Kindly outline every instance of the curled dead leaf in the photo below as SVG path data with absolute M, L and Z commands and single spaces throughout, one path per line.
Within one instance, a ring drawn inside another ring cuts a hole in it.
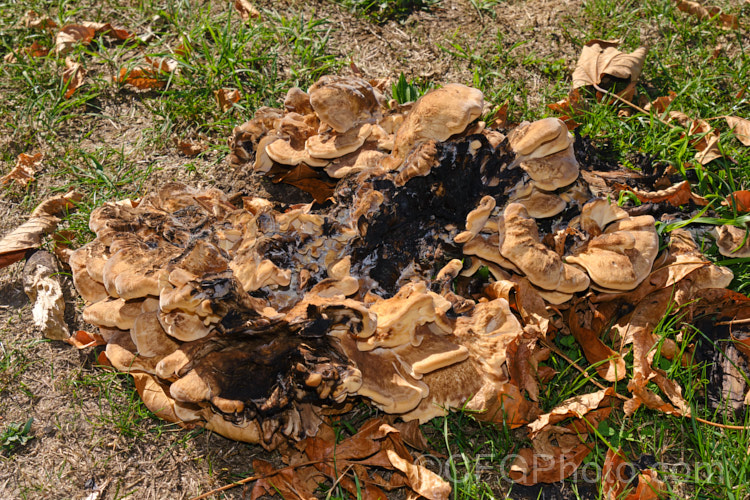
M 251 4 L 249 0 L 234 0 L 234 7 L 244 21 L 248 21 L 251 19 L 259 19 L 261 15 L 257 8 Z
M 529 424 L 530 434 L 532 438 L 537 434 L 550 426 L 570 417 L 583 418 L 588 413 L 598 408 L 603 404 L 607 404 L 609 399 L 614 395 L 614 389 L 610 387 L 596 392 L 573 397 L 564 401 L 550 412 L 539 416 L 535 421 Z
M 84 349 L 90 347 L 104 345 L 108 344 L 100 334 L 85 332 L 87 331 L 79 330 L 64 341 L 79 349 Z
M 734 133 L 736 138 L 745 146 L 750 146 L 750 120 L 734 116 L 724 116 L 725 120 Z
M 704 206 L 708 205 L 708 200 L 692 192 L 689 181 L 684 181 L 664 189 L 652 192 L 648 192 L 619 183 L 615 183 L 613 187 L 621 191 L 629 191 L 635 195 L 638 200 L 644 203 L 657 203 L 666 202 L 673 206 L 678 207 L 691 201 L 697 205 Z
M 571 306 L 568 316 L 568 322 L 571 332 L 582 349 L 586 358 L 592 365 L 596 365 L 596 370 L 601 377 L 610 382 L 621 380 L 626 376 L 626 364 L 621 355 L 604 344 L 600 338 L 598 332 L 592 328 L 592 311 L 586 307 L 586 302 L 582 300 Z
M 240 101 L 241 97 L 240 92 L 236 89 L 223 88 L 214 92 L 214 94 L 220 109 L 224 112 L 228 111 L 232 108 L 234 104 Z
M 740 213 L 745 213 L 750 212 L 750 191 L 744 190 L 739 190 L 730 194 L 722 203 L 723 206 L 727 206 L 735 210 Z
M 639 471 L 635 481 L 635 467 L 626 459 L 622 449 L 615 451 L 611 449 L 607 451 L 602 471 L 602 492 L 605 500 L 650 500 L 660 498 L 661 494 L 665 492 L 665 485 L 657 477 L 656 473 L 650 469 Z
M 386 452 L 391 464 L 406 475 L 408 485 L 416 493 L 430 500 L 447 500 L 451 492 L 451 488 L 449 484 L 439 476 L 425 467 L 412 463 L 400 456 L 395 451 L 388 449 Z
M 81 25 L 65 25 L 57 34 L 55 40 L 55 51 L 57 55 L 62 55 L 71 51 L 74 45 L 81 43 L 87 45 L 92 41 L 96 33 L 94 28 Z
M 550 110 L 557 112 L 561 114 L 560 119 L 564 121 L 569 131 L 578 127 L 579 124 L 575 121 L 574 117 L 580 113 L 585 108 L 585 103 L 582 99 L 580 93 L 577 89 L 573 89 L 569 93 L 566 99 L 547 105 Z
M 25 27 L 35 29 L 53 29 L 58 26 L 56 22 L 52 20 L 49 16 L 45 15 L 40 15 L 36 12 L 29 10 L 25 15 L 23 19 L 23 23 Z
M 21 153 L 18 157 L 15 167 L 9 173 L 4 176 L 0 177 L 0 184 L 5 185 L 12 182 L 24 187 L 35 180 L 34 175 L 40 168 L 43 157 L 43 153 L 38 153 L 31 155 Z
M 715 19 L 722 28 L 730 30 L 739 28 L 739 22 L 737 16 L 723 13 L 721 8 L 714 6 L 704 6 L 697 2 L 686 0 L 676 0 L 676 5 L 679 10 L 687 13 L 701 20 L 705 21 Z
M 177 61 L 167 58 L 153 59 L 147 56 L 145 59 L 147 66 L 141 66 L 131 69 L 123 68 L 122 67 L 116 80 L 119 83 L 131 85 L 139 89 L 146 89 L 165 88 L 168 82 L 169 74 L 173 73 L 177 68 Z
M 658 113 L 664 113 L 678 95 L 674 91 L 669 91 L 668 95 L 659 97 L 653 101 L 645 105 L 644 109 L 647 111 L 654 110 Z
M 275 175 L 272 180 L 275 184 L 282 182 L 296 187 L 312 195 L 316 202 L 321 204 L 330 198 L 333 194 L 336 183 L 326 179 L 327 177 L 324 172 L 313 169 L 302 163 L 291 169 L 284 171 Z
M 253 460 L 253 469 L 256 474 L 264 476 L 256 481 L 251 493 L 251 499 L 254 500 L 266 495 L 273 495 L 278 494 L 285 499 L 308 500 L 315 500 L 315 496 L 308 482 L 305 472 L 309 473 L 311 468 L 283 468 L 278 470 L 269 462 L 258 459 Z
M 582 51 L 573 74 L 573 89 L 589 86 L 599 86 L 607 76 L 632 82 L 637 80 L 642 70 L 648 50 L 642 47 L 629 54 L 621 52 L 615 48 L 619 45 L 619 41 L 598 40 L 591 40 L 585 44 Z
M 0 268 L 5 267 L 24 258 L 26 251 L 39 247 L 43 236 L 56 228 L 60 220 L 57 216 L 65 210 L 74 208 L 76 202 L 80 201 L 81 195 L 73 190 L 63 195 L 59 195 L 46 199 L 33 211 L 29 220 L 10 233 L 4 236 L 0 241 Z
M 198 155 L 207 149 L 206 144 L 187 141 L 181 140 L 176 140 L 176 145 L 180 152 L 186 156 L 190 157 L 194 157 Z
M 65 93 L 65 97 L 66 99 L 70 98 L 83 83 L 86 73 L 86 72 L 81 63 L 75 62 L 69 58 L 65 58 L 65 65 L 66 68 L 63 73 L 63 82 L 67 85 L 67 89 Z
M 577 433 L 570 429 L 563 427 L 554 427 L 549 430 L 541 432 L 532 442 L 533 448 L 524 448 L 519 451 L 511 467 L 509 475 L 514 482 L 527 486 L 542 483 L 558 482 L 572 475 L 578 468 L 591 450 L 586 443 L 582 443 Z

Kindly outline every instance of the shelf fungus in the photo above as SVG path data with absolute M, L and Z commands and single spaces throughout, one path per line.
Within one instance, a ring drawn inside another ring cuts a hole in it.
M 487 129 L 479 119 L 485 103 L 480 91 L 454 83 L 431 91 L 410 105 L 388 104 L 378 88 L 361 78 L 324 77 L 308 90 L 290 89 L 281 109 L 259 108 L 252 120 L 234 129 L 231 162 L 253 166 L 248 176 L 304 164 L 337 181 L 328 204 L 288 204 L 287 200 L 263 199 L 246 192 L 244 198 L 172 182 L 138 200 L 105 203 L 91 213 L 90 226 L 97 238 L 70 255 L 73 280 L 86 304 L 82 319 L 100 328 L 107 358 L 116 369 L 134 374 L 140 387 L 149 387 L 144 403 L 159 416 L 189 426 L 201 425 L 231 438 L 273 447 L 314 435 L 325 416 L 346 411 L 354 400 L 364 401 L 384 412 L 421 423 L 459 407 L 473 410 L 479 418 L 517 428 L 541 416 L 539 383 L 551 370 L 540 365 L 550 353 L 543 340 L 560 328 L 559 313 L 594 296 L 602 302 L 651 285 L 660 244 L 652 215 L 634 215 L 605 199 L 592 199 L 580 172 L 572 138 L 562 121 L 551 118 L 521 125 L 507 134 Z M 719 227 L 718 246 L 732 250 L 744 242 L 744 231 Z
M 510 199 L 525 206 L 532 218 L 544 218 L 556 216 L 565 209 L 567 204 L 561 193 L 579 178 L 579 166 L 574 153 L 573 138 L 562 120 L 555 118 L 546 118 L 532 123 L 524 122 L 512 131 L 508 138 L 511 147 L 517 158 L 507 167 L 511 169 L 519 165 L 526 172 L 527 177 L 517 184 L 510 194 Z

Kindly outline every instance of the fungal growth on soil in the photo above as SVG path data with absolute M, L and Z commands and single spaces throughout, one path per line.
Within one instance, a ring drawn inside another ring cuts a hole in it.
M 733 274 L 702 256 L 691 232 L 675 229 L 661 241 L 655 225 L 663 207 L 652 204 L 626 210 L 615 204 L 618 183 L 647 191 L 648 176 L 594 170 L 588 144 L 570 134 L 562 121 L 552 118 L 521 124 L 512 131 L 488 129 L 480 119 L 485 104 L 480 91 L 456 84 L 446 85 L 407 105 L 388 102 L 376 85 L 359 78 L 324 77 L 306 92 L 291 88 L 281 109 L 262 108 L 233 133 L 231 162 L 257 175 L 277 175 L 303 165 L 333 189 L 325 199 L 297 205 L 252 196 L 232 197 L 216 189 L 196 189 L 174 182 L 140 199 L 107 203 L 93 212 L 89 223 L 97 238 L 70 255 L 75 285 L 87 304 L 82 315 L 106 340 L 106 358 L 117 369 L 139 377 L 145 404 L 162 418 L 188 426 L 201 425 L 230 438 L 255 443 L 269 449 L 315 436 L 322 422 L 362 401 L 406 421 L 425 422 L 454 409 L 470 409 L 478 419 L 517 427 L 528 424 L 534 448 L 523 449 L 512 468 L 512 478 L 523 484 L 563 479 L 571 470 L 540 479 L 531 465 L 539 458 L 579 465 L 589 453 L 588 433 L 618 405 L 611 388 L 563 404 L 576 409 L 543 413 L 539 388 L 555 374 L 547 363 L 555 336 L 573 334 L 604 383 L 627 379 L 630 396 L 623 409 L 629 415 L 641 404 L 677 415 L 690 414 L 678 386 L 653 364 L 654 327 L 669 308 L 686 306 L 681 322 L 714 311 L 712 320 L 750 317 L 747 298 L 726 290 Z M 730 231 L 719 235 L 721 248 L 736 248 L 742 242 Z M 634 352 L 633 372 L 628 374 L 622 357 L 628 348 Z

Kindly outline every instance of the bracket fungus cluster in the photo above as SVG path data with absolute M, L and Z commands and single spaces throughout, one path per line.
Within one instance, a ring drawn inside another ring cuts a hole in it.
M 291 88 L 280 111 L 264 107 L 234 132 L 232 162 L 250 164 L 257 174 L 302 163 L 340 179 L 330 203 L 293 205 L 247 195 L 236 205 L 219 190 L 169 184 L 141 199 L 107 203 L 93 212 L 89 223 L 97 238 L 71 255 L 74 282 L 85 302 L 84 320 L 100 328 L 110 363 L 149 382 L 146 403 L 160 417 L 187 425 L 202 425 L 226 436 L 273 448 L 285 440 L 314 436 L 324 416 L 344 412 L 358 398 L 402 419 L 423 422 L 459 407 L 474 410 L 478 418 L 515 427 L 532 422 L 535 434 L 557 432 L 539 406 L 539 385 L 552 374 L 542 363 L 551 355 L 543 340 L 562 332 L 585 338 L 580 303 L 610 303 L 626 344 L 640 333 L 627 332 L 629 311 L 617 305 L 625 297 L 659 295 L 692 272 L 714 268 L 712 287 L 726 287 L 727 271 L 705 261 L 686 232 L 658 260 L 659 242 L 652 215 L 633 215 L 608 200 L 593 197 L 581 179 L 572 136 L 557 118 L 520 125 L 507 137 L 478 121 L 484 106 L 481 92 L 461 85 L 447 85 L 406 106 L 388 104 L 376 86 L 359 78 L 324 77 L 306 92 Z M 662 399 L 643 385 L 632 386 L 634 401 L 651 405 Z M 616 365 L 619 357 L 596 338 L 585 343 L 585 353 L 603 352 Z M 638 360 L 642 383 L 659 375 L 645 358 Z M 694 281 L 681 297 L 686 301 L 705 284 Z M 585 437 L 578 436 L 575 455 L 579 457 Z M 570 217 L 550 219 L 568 206 Z M 680 272 L 673 262 L 691 266 Z

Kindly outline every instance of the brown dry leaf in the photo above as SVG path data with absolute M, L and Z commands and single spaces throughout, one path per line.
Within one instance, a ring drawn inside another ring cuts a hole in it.
M 581 98 L 580 93 L 577 89 L 573 89 L 569 93 L 566 99 L 547 105 L 547 107 L 551 110 L 561 114 L 560 119 L 564 121 L 568 129 L 569 130 L 573 130 L 579 126 L 579 123 L 575 121 L 574 117 L 580 113 L 584 107 L 585 103 Z
M 666 202 L 676 207 L 683 205 L 691 201 L 697 205 L 702 206 L 708 205 L 708 200 L 692 192 L 690 182 L 684 181 L 673 185 L 665 189 L 653 192 L 649 192 L 618 183 L 613 184 L 614 188 L 621 191 L 629 191 L 633 193 L 640 202 L 647 203 L 655 203 Z
M 596 368 L 598 375 L 610 382 L 621 380 L 626 376 L 626 364 L 621 355 L 604 344 L 599 337 L 599 333 L 592 328 L 593 312 L 586 301 L 582 299 L 575 303 L 570 309 L 568 315 L 568 324 L 574 337 L 583 350 L 586 358 L 592 365 L 597 364 Z M 608 363 L 601 363 L 607 359 Z
M 408 422 L 395 422 L 391 424 L 398 430 L 403 441 L 409 446 L 419 451 L 433 453 L 422 431 L 418 420 L 412 420 Z
M 728 125 L 733 131 L 737 139 L 745 146 L 750 146 L 750 120 L 734 116 L 724 116 L 725 119 Z
M 740 190 L 732 193 L 720 204 L 736 209 L 737 212 L 741 213 L 745 213 L 750 212 L 750 191 L 744 190 Z
M 418 494 L 430 500 L 446 500 L 450 497 L 451 489 L 450 484 L 436 474 L 424 467 L 410 462 L 406 460 L 393 450 L 387 450 L 387 455 L 392 465 L 406 475 L 408 484 L 411 489 Z
M 683 398 L 679 386 L 665 377 L 663 373 L 651 367 L 656 350 L 658 339 L 653 335 L 653 330 L 663 317 L 673 300 L 674 291 L 670 287 L 655 292 L 647 296 L 637 304 L 633 313 L 621 319 L 618 323 L 620 334 L 624 342 L 633 342 L 633 375 L 628 384 L 628 388 L 633 394 L 633 398 L 625 402 L 625 415 L 631 415 L 641 404 L 645 404 L 649 408 L 680 416 L 690 416 L 690 408 Z M 654 382 L 669 398 L 672 404 L 667 403 L 647 387 L 649 382 Z
M 570 417 L 582 418 L 588 413 L 598 408 L 604 403 L 606 405 L 608 399 L 614 395 L 614 389 L 610 387 L 596 392 L 573 397 L 566 400 L 550 412 L 542 415 L 528 425 L 530 432 L 530 437 L 532 438 L 550 426 Z
M 71 59 L 66 57 L 65 62 L 66 69 L 63 72 L 63 82 L 68 85 L 65 95 L 66 99 L 70 98 L 83 83 L 86 73 L 86 72 L 81 63 L 75 62 Z
M 164 88 L 168 81 L 161 76 L 163 76 L 160 71 L 154 68 L 143 67 L 141 68 L 135 68 L 129 71 L 125 68 L 121 68 L 119 75 L 116 80 L 119 83 L 131 85 L 139 89 L 145 89 Z
M 25 27 L 35 29 L 53 29 L 58 27 L 57 23 L 50 18 L 50 17 L 46 15 L 42 16 L 33 11 L 28 11 L 25 15 L 23 19 L 23 23 Z
M 145 60 L 148 66 L 139 66 L 129 71 L 125 68 L 121 68 L 119 75 L 116 79 L 117 82 L 132 85 L 137 88 L 142 89 L 164 88 L 168 82 L 168 75 L 176 71 L 179 62 L 170 58 L 160 58 L 156 59 L 146 56 Z
M 96 34 L 96 30 L 94 28 L 82 25 L 76 25 L 72 24 L 62 27 L 61 29 L 57 34 L 55 40 L 55 51 L 57 55 L 62 55 L 71 51 L 74 45 L 79 43 L 88 44 L 91 42 Z
M 43 236 L 56 228 L 60 220 L 56 215 L 61 213 L 65 210 L 74 208 L 76 202 L 80 201 L 82 195 L 72 190 L 64 195 L 59 195 L 46 199 L 33 211 L 29 220 L 4 237 L 0 241 L 0 269 L 24 258 L 27 251 L 39 247 Z
M 71 230 L 63 230 L 53 233 L 52 238 L 54 245 L 53 250 L 58 259 L 63 263 L 67 265 L 69 263 L 70 253 L 72 253 L 71 244 L 78 234 Z
M 635 492 L 630 484 L 635 483 L 631 475 L 633 467 L 626 459 L 621 448 L 616 453 L 610 449 L 606 454 L 602 472 L 602 492 L 606 500 L 650 500 L 659 498 L 661 493 L 665 493 L 665 485 L 657 479 L 656 473 L 649 469 L 640 471 Z
M 207 145 L 202 143 L 197 143 L 186 141 L 181 140 L 177 140 L 176 144 L 181 153 L 189 157 L 194 157 L 198 155 L 207 149 Z
M 107 367 L 112 368 L 112 365 L 107 356 L 105 351 L 101 351 L 97 357 L 97 364 L 103 367 Z
M 234 7 L 238 12 L 240 16 L 244 21 L 248 21 L 251 19 L 259 19 L 261 15 L 257 8 L 250 3 L 249 0 L 235 0 Z
M 100 334 L 86 332 L 82 330 L 78 330 L 75 334 L 63 340 L 79 349 L 84 349 L 90 347 L 104 345 L 108 344 Z
M 49 54 L 49 49 L 41 45 L 35 40 L 30 47 L 24 49 L 27 54 L 32 57 L 43 57 Z
M 240 92 L 236 89 L 224 88 L 214 92 L 215 97 L 220 109 L 224 112 L 226 112 L 233 108 L 234 104 L 240 101 L 241 97 Z
M 660 97 L 649 103 L 643 108 L 648 111 L 652 109 L 659 113 L 664 113 L 678 95 L 674 92 L 670 90 L 668 94 L 669 95 Z
M 501 385 L 496 395 L 496 399 L 485 404 L 485 412 L 476 414 L 475 418 L 482 421 L 492 422 L 505 425 L 511 428 L 516 428 L 526 424 L 536 418 L 541 412 L 536 404 L 526 399 L 519 388 L 515 384 L 507 383 Z
M 578 468 L 591 450 L 586 443 L 582 443 L 580 438 L 574 430 L 564 427 L 553 427 L 552 429 L 539 433 L 532 443 L 533 448 L 524 448 L 518 451 L 517 457 L 511 467 L 509 476 L 515 482 L 526 486 L 530 486 L 542 482 L 547 483 L 558 482 L 572 475 Z M 553 441 L 557 442 L 556 446 Z
M 619 45 L 619 41 L 599 40 L 591 40 L 585 44 L 573 74 L 573 89 L 589 86 L 599 86 L 603 78 L 608 75 L 615 78 L 627 80 L 634 82 L 638 79 L 643 67 L 648 50 L 642 47 L 629 54 L 621 52 L 615 48 Z
M 302 163 L 297 166 L 276 175 L 272 180 L 275 184 L 282 182 L 296 187 L 312 195 L 317 203 L 322 204 L 327 200 L 332 197 L 336 183 L 325 179 L 325 173 L 318 170 L 315 170 Z
M 38 153 L 31 155 L 20 153 L 15 166 L 9 173 L 4 176 L 0 177 L 0 184 L 3 185 L 13 182 L 25 188 L 31 182 L 35 180 L 34 175 L 40 168 L 43 157 L 43 153 Z
M 251 499 L 255 500 L 265 495 L 273 496 L 278 495 L 287 500 L 315 500 L 316 497 L 305 482 L 304 473 L 317 472 L 314 468 L 285 468 L 277 471 L 271 463 L 260 459 L 253 460 L 253 470 L 257 474 L 266 476 L 256 481 L 251 493 Z
M 690 144 L 698 150 L 695 157 L 702 165 L 706 165 L 712 161 L 723 156 L 718 148 L 719 138 L 719 134 L 707 121 L 700 119 L 694 119 L 682 112 L 678 111 L 670 111 L 668 115 L 668 121 L 677 121 L 684 128 L 688 130 L 687 134 L 690 139 Z
M 708 20 L 716 18 L 721 27 L 729 30 L 738 28 L 739 24 L 737 16 L 723 13 L 719 7 L 713 6 L 704 7 L 700 3 L 687 0 L 676 0 L 676 5 L 679 10 L 688 13 L 701 20 Z
M 356 496 L 357 492 L 355 483 L 343 475 L 344 469 L 355 469 L 361 486 L 365 486 L 362 492 L 363 498 L 373 499 L 386 497 L 379 488 L 391 489 L 407 486 L 419 494 L 428 498 L 446 498 L 450 491 L 450 485 L 424 467 L 415 463 L 405 446 L 398 430 L 381 419 L 375 418 L 362 425 L 358 433 L 338 443 L 319 438 L 307 438 L 301 445 L 309 459 L 316 462 L 315 467 Z M 368 474 L 368 467 L 377 467 L 402 471 L 405 475 L 395 474 L 388 483 L 375 474 Z M 334 458 L 336 467 L 332 466 Z
M 101 33 L 111 38 L 122 41 L 135 37 L 133 34 L 123 29 L 116 28 L 110 23 L 83 22 L 82 25 L 94 29 L 96 33 Z

